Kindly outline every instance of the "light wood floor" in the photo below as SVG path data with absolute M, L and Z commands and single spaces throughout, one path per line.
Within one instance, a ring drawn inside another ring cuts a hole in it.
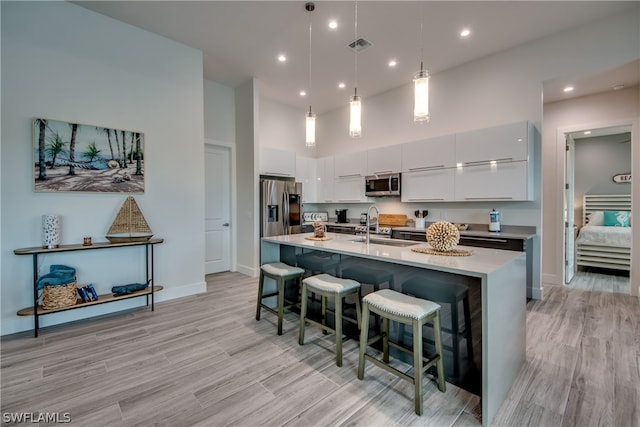
M 419 418 L 413 411 L 413 386 L 368 363 L 364 381 L 357 380 L 357 342 L 347 341 L 343 368 L 335 367 L 333 336 L 323 336 L 316 327 L 308 326 L 305 346 L 297 344 L 298 317 L 292 313 L 286 315 L 284 335 L 276 336 L 274 316 L 266 312 L 258 323 L 254 317 L 257 281 L 234 272 L 207 276 L 208 293 L 157 304 L 155 313 L 143 309 L 45 329 L 37 339 L 27 332 L 1 339 L 1 413 L 32 412 L 69 413 L 73 426 L 335 426 L 409 426 L 477 426 L 479 398 L 448 383 L 446 393 L 440 393 L 432 382 L 425 385 L 425 414 Z M 493 424 L 515 426 L 640 426 L 640 309 L 637 297 L 546 285 L 544 301 L 531 301 L 527 308 L 527 361 Z

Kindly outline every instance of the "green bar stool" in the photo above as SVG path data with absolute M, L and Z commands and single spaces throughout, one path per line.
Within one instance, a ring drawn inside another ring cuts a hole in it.
M 336 366 L 342 367 L 342 347 L 343 339 L 342 328 L 343 320 L 347 320 L 355 323 L 360 327 L 361 322 L 360 311 L 360 301 L 357 297 L 361 284 L 353 280 L 337 278 L 328 274 L 321 274 L 305 278 L 302 282 L 299 340 L 300 345 L 304 344 L 305 327 L 307 322 L 314 324 L 320 327 L 325 331 L 331 331 L 335 333 L 336 339 Z M 322 321 L 321 323 L 307 317 L 307 295 L 309 291 L 322 296 Z M 356 320 L 343 316 L 343 299 L 352 294 L 356 294 Z M 326 314 L 331 311 L 327 308 L 328 298 L 334 298 L 334 303 L 335 329 L 326 325 Z
M 305 271 L 302 268 L 294 267 L 281 262 L 276 262 L 261 265 L 256 313 L 256 320 L 260 320 L 261 314 L 261 309 L 263 308 L 277 315 L 277 331 L 278 335 L 282 335 L 282 329 L 284 309 L 289 308 L 299 303 L 285 300 L 285 283 L 289 280 L 296 280 L 298 289 Z M 273 279 L 277 284 L 277 291 L 264 294 L 264 277 Z M 267 298 L 277 296 L 277 305 L 276 309 L 270 307 L 263 303 L 263 299 Z
M 364 296 L 362 303 L 362 320 L 359 353 L 358 377 L 361 381 L 364 377 L 366 359 L 403 379 L 413 383 L 415 388 L 414 396 L 415 412 L 419 415 L 423 414 L 423 379 L 425 371 L 435 364 L 437 368 L 437 384 L 440 391 L 445 393 L 446 387 L 444 372 L 444 364 L 442 356 L 442 345 L 440 327 L 440 306 L 434 302 L 417 298 L 388 289 L 383 289 Z M 389 341 L 389 324 L 390 320 L 413 326 L 413 350 L 401 346 Z M 412 377 L 389 365 L 389 346 L 413 355 L 414 363 L 414 376 Z M 423 357 L 422 326 L 428 322 L 433 324 L 434 330 L 436 355 L 428 359 Z M 369 316 L 370 312 L 376 313 L 383 318 L 383 330 L 381 334 L 368 339 Z M 383 356 L 382 361 L 366 353 L 367 347 L 381 339 L 383 340 Z
M 468 292 L 468 286 L 458 283 L 449 283 L 441 282 L 425 277 L 416 276 L 408 280 L 402 284 L 402 291 L 407 294 L 426 299 L 442 304 L 448 304 L 450 308 L 450 328 L 442 327 L 444 333 L 450 334 L 451 338 L 451 346 L 445 343 L 444 348 L 452 352 L 453 368 L 453 375 L 456 379 L 460 374 L 460 355 L 459 348 L 461 340 L 466 340 L 467 355 L 469 364 L 473 364 L 474 360 L 471 325 L 471 319 Z M 463 324 L 464 326 L 462 329 L 459 312 L 459 303 L 462 303 Z

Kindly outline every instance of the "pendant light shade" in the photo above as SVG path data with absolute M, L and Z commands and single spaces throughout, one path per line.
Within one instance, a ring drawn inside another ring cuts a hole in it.
M 314 148 L 316 144 L 315 139 L 315 127 L 316 115 L 311 110 L 311 105 L 309 111 L 306 116 L 306 133 L 305 146 L 308 148 Z
M 429 105 L 429 80 L 430 76 L 428 71 L 424 70 L 421 63 L 421 69 L 414 77 L 414 123 L 420 123 L 429 122 L 430 118 Z
M 350 99 L 350 112 L 349 133 L 350 137 L 355 138 L 361 137 L 362 133 L 361 122 L 361 98 L 357 94 L 357 89 L 355 93 Z

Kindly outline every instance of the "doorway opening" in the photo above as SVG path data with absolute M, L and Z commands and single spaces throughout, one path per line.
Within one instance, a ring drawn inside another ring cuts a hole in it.
M 592 129 L 581 129 L 565 133 L 565 187 L 563 214 L 565 228 L 564 243 L 564 283 L 573 287 L 630 294 L 631 238 L 630 217 L 632 202 L 631 180 L 625 180 L 631 173 L 631 124 Z M 616 214 L 624 218 L 619 224 L 613 220 Z M 615 176 L 622 177 L 614 181 Z M 604 220 L 605 214 L 609 220 Z

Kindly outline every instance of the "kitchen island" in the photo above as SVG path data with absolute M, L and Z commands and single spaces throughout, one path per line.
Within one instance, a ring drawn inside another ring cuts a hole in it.
M 526 270 L 525 254 L 520 252 L 458 246 L 473 253 L 469 256 L 453 256 L 429 255 L 412 251 L 412 248 L 428 247 L 428 243 L 407 242 L 408 246 L 399 246 L 403 241 L 391 240 L 381 240 L 367 244 L 351 235 L 328 233 L 329 240 L 317 241 L 307 239 L 312 233 L 281 236 L 263 237 L 261 243 L 261 263 L 281 261 L 289 263 L 295 262 L 295 255 L 304 251 L 316 250 L 346 258 L 385 263 L 392 269 L 397 266 L 432 274 L 439 279 L 443 277 L 453 277 L 477 283 L 480 291 L 481 341 L 481 396 L 483 425 L 490 424 L 507 394 L 525 360 Z

